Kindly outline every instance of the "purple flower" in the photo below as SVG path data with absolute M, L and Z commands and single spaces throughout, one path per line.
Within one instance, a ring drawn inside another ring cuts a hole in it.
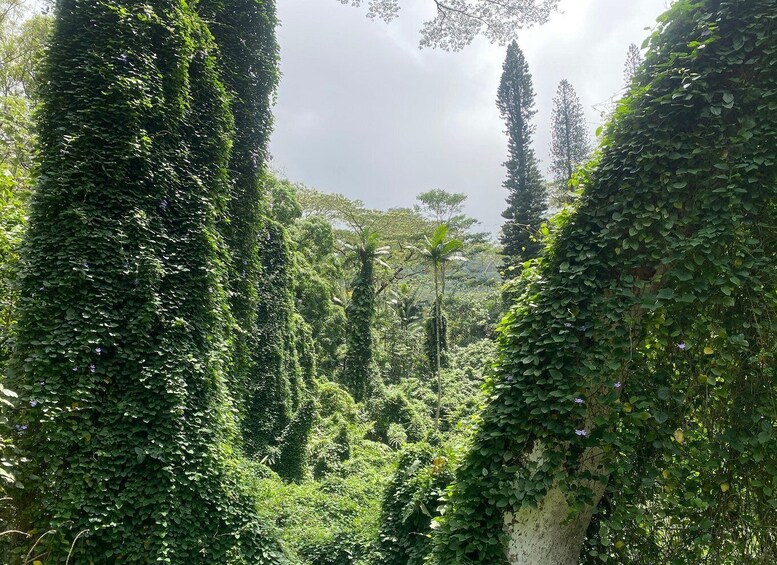
M 102 349 L 99 347 L 98 346 L 95 350 L 95 351 L 99 356 L 102 352 Z
M 512 375 L 507 376 L 505 379 L 508 383 L 509 383 L 513 382 L 514 378 Z
M 584 429 L 576 429 L 575 432 L 577 436 L 586 437 L 588 436 L 588 431 Z
M 169 204 L 167 200 L 165 199 L 163 199 L 160 203 L 160 207 L 162 210 L 166 210 L 167 209 Z
M 579 331 L 584 332 L 588 329 L 588 326 L 585 324 L 583 324 L 578 327 L 578 329 Z
M 30 406 L 32 407 L 36 407 L 38 405 L 38 401 L 34 399 L 30 401 Z
M 26 425 L 16 425 L 16 429 L 19 431 L 23 431 L 27 429 L 29 427 Z
M 686 348 L 686 344 L 683 342 L 677 344 L 677 348 L 681 350 L 685 350 Z
M 95 373 L 96 371 L 96 366 L 94 364 L 90 364 L 89 367 L 89 369 L 91 373 Z
M 584 400 L 583 399 L 578 397 L 577 399 L 576 397 L 574 402 L 577 404 L 584 404 Z
M 613 384 L 614 388 L 619 389 L 620 389 L 622 385 L 620 381 L 617 382 Z

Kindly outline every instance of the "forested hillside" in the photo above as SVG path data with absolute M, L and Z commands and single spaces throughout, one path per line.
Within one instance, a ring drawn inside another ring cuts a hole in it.
M 592 143 L 578 93 L 561 76 L 549 123 L 538 123 L 533 69 L 515 37 L 519 28 L 548 21 L 559 2 L 441 3 L 421 32 L 421 45 L 457 51 L 481 35 L 507 45 L 500 83 L 493 93 L 506 138 L 503 226 L 492 235 L 465 211 L 473 196 L 432 186 L 401 207 L 378 209 L 363 201 L 310 187 L 273 169 L 269 146 L 278 81 L 283 71 L 274 0 L 59 0 L 50 12 L 23 0 L 0 0 L 0 561 L 10 565 L 142 563 L 205 564 L 396 565 L 663 563 L 763 564 L 777 562 L 777 428 L 775 216 L 777 181 L 777 1 L 676 0 L 642 47 L 630 47 L 624 74 L 627 86 Z M 546 179 L 534 139 L 539 127 L 551 133 L 549 174 Z M 401 2 L 367 1 L 370 16 L 392 21 Z

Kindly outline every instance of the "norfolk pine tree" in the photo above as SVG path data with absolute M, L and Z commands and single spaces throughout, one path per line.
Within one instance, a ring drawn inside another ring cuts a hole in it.
M 629 46 L 627 56 L 624 67 L 624 83 L 626 87 L 630 86 L 638 71 L 641 64 L 643 63 L 644 59 L 637 45 L 632 42 Z
M 567 203 L 570 198 L 568 190 L 568 184 L 575 170 L 588 159 L 591 151 L 585 120 L 584 110 L 574 89 L 567 80 L 562 80 L 558 87 L 557 94 L 553 101 L 551 129 L 552 138 L 551 149 L 551 168 L 555 183 L 556 199 L 561 204 Z
M 504 164 L 507 170 L 507 178 L 503 185 L 508 191 L 507 208 L 502 215 L 506 221 L 503 225 L 500 241 L 503 246 L 505 277 L 511 277 L 511 267 L 515 267 L 525 261 L 534 257 L 540 252 L 541 245 L 531 237 L 537 234 L 546 208 L 546 192 L 531 145 L 534 128 L 531 121 L 535 114 L 533 85 L 527 62 L 517 44 L 514 40 L 508 47 L 497 98 L 497 106 L 505 122 L 508 139 L 508 159 Z

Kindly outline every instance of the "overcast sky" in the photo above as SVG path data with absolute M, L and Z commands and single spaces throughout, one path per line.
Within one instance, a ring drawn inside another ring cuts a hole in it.
M 459 54 L 418 48 L 418 29 L 432 8 L 433 0 L 405 0 L 400 18 L 390 24 L 366 19 L 364 10 L 342 5 L 336 0 L 280 0 L 279 5 L 282 78 L 275 110 L 275 132 L 271 141 L 272 166 L 289 179 L 328 192 L 338 192 L 380 209 L 412 205 L 417 194 L 435 187 L 468 194 L 467 212 L 480 220 L 483 231 L 498 232 L 506 193 L 502 186 L 507 148 L 504 125 L 494 104 L 505 50 L 480 39 Z M 561 0 L 561 10 L 546 25 L 521 32 L 519 43 L 527 58 L 533 78 L 537 106 L 535 148 L 544 171 L 548 167 L 550 138 L 549 125 L 553 96 L 562 77 L 572 82 L 586 110 L 592 138 L 601 121 L 600 108 L 623 87 L 623 67 L 629 43 L 641 45 L 669 0 Z

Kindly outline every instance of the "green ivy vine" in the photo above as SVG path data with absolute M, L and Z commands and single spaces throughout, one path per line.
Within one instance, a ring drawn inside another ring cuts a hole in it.
M 263 229 L 259 238 L 263 285 L 258 299 L 255 344 L 252 354 L 255 376 L 247 384 L 243 433 L 247 452 L 252 456 L 262 454 L 269 447 L 277 446 L 282 433 L 292 420 L 295 411 L 300 407 L 305 391 L 305 386 L 297 352 L 296 317 L 294 306 L 294 266 L 290 244 L 284 227 L 272 220 L 265 219 Z M 296 447 L 304 451 L 304 444 Z
M 24 251 L 17 341 L 9 383 L 20 395 L 12 423 L 19 451 L 25 458 L 14 493 L 14 523 L 33 537 L 18 553 L 49 563 L 75 562 L 246 563 L 279 563 L 283 557 L 258 517 L 253 500 L 244 493 L 238 465 L 231 450 L 236 434 L 225 378 L 229 358 L 231 318 L 225 288 L 228 253 L 216 226 L 228 203 L 228 159 L 233 122 L 225 89 L 220 83 L 211 34 L 187 3 L 176 0 L 63 0 L 57 4 L 56 21 L 45 68 L 39 124 L 41 164 Z
M 256 359 L 257 351 L 269 347 L 284 347 L 277 343 L 261 343 L 264 305 L 260 305 L 265 286 L 276 287 L 275 274 L 263 272 L 261 244 L 267 233 L 262 226 L 269 211 L 265 186 L 267 146 L 272 128 L 271 103 L 279 77 L 278 62 L 278 47 L 275 35 L 277 22 L 274 0 L 200 0 L 196 9 L 207 23 L 217 45 L 220 75 L 229 95 L 230 108 L 235 124 L 228 167 L 229 179 L 228 204 L 219 225 L 229 249 L 228 285 L 230 309 L 234 318 L 233 361 L 230 365 L 230 386 L 245 437 L 247 453 L 253 454 L 269 440 L 251 436 L 251 393 L 265 378 L 265 367 Z M 287 288 L 291 288 L 291 279 L 287 279 Z
M 544 256 L 523 275 L 518 298 L 500 326 L 498 359 L 487 387 L 488 401 L 472 445 L 457 472 L 435 550 L 438 563 L 504 563 L 504 512 L 540 505 L 551 487 L 564 491 L 572 516 L 599 503 L 588 533 L 585 560 L 634 563 L 689 562 L 743 563 L 769 561 L 776 552 L 777 476 L 775 341 L 777 296 L 775 281 L 777 156 L 777 1 L 680 0 L 666 13 L 649 41 L 648 59 L 603 135 L 599 157 L 577 179 L 583 191 L 575 210 L 561 217 Z M 601 467 L 593 470 L 582 461 L 594 453 L 601 453 Z M 600 503 L 592 484 L 608 485 Z M 538 445 L 543 457 L 527 457 Z
M 365 400 L 375 374 L 372 328 L 372 324 L 375 313 L 375 261 L 381 251 L 378 245 L 378 234 L 366 230 L 362 235 L 362 240 L 355 249 L 358 271 L 352 282 L 352 296 L 346 310 L 347 320 L 346 343 L 347 351 L 341 380 L 356 401 L 361 402 Z

